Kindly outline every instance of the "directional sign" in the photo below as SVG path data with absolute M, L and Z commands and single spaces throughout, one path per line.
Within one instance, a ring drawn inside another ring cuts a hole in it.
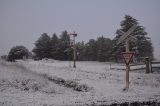
M 127 66 L 128 64 L 129 66 L 129 62 L 130 63 L 132 59 L 134 54 L 136 53 L 133 52 L 122 52 L 122 55 Z
M 119 39 L 117 43 L 118 44 L 119 44 L 128 38 L 130 38 L 130 36 L 129 35 L 135 30 L 137 26 L 135 24 L 126 32 L 124 32 L 120 30 L 119 29 L 118 34 L 122 35 Z M 135 36 L 134 39 L 136 39 Z M 133 36 L 132 35 L 132 37 L 133 37 Z

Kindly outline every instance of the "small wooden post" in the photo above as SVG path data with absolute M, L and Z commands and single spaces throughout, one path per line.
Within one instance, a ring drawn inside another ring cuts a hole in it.
M 151 67 L 149 57 L 146 57 L 145 60 L 146 68 L 146 72 L 147 74 L 151 72 Z
M 152 65 L 152 61 L 150 61 L 151 70 L 151 74 L 153 72 Z
M 109 68 L 111 71 L 111 62 Z

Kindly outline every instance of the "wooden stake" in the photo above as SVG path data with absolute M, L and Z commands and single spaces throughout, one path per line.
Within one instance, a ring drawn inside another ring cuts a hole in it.
M 129 64 L 127 65 L 126 66 L 126 90 L 130 89 L 129 88 L 129 72 L 130 68 Z M 125 42 L 126 44 L 126 52 L 129 52 L 129 40 L 127 38 Z
M 74 57 L 73 55 L 73 60 L 74 62 L 73 67 L 76 68 L 76 53 L 75 40 L 75 36 L 73 36 L 74 38 L 74 42 L 73 53 Z

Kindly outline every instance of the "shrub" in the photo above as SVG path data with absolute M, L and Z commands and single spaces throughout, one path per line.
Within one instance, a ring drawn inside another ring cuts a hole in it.
M 12 47 L 8 55 L 8 61 L 15 61 L 17 59 L 22 59 L 25 58 L 23 57 L 28 58 L 29 52 L 27 48 L 23 46 L 14 46 L 16 47 Z

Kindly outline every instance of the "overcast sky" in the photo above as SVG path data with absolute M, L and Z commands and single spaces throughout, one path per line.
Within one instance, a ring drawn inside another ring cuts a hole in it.
M 130 15 L 139 20 L 140 25 L 146 27 L 146 32 L 148 32 L 148 36 L 151 37 L 155 52 L 155 56 L 160 59 L 160 0 L 0 0 L 0 55 L 7 54 L 11 47 L 18 45 L 23 45 L 31 51 L 34 46 L 34 42 L 39 38 L 42 33 L 47 33 L 51 36 L 54 32 L 59 35 L 62 31 L 67 30 L 69 33 L 74 31 L 78 34 L 77 41 L 87 41 L 92 38 L 96 39 L 99 36 L 104 35 L 104 36 L 112 39 L 115 37 L 115 33 L 118 28 L 120 28 L 120 23 L 124 18 L 126 14 Z

